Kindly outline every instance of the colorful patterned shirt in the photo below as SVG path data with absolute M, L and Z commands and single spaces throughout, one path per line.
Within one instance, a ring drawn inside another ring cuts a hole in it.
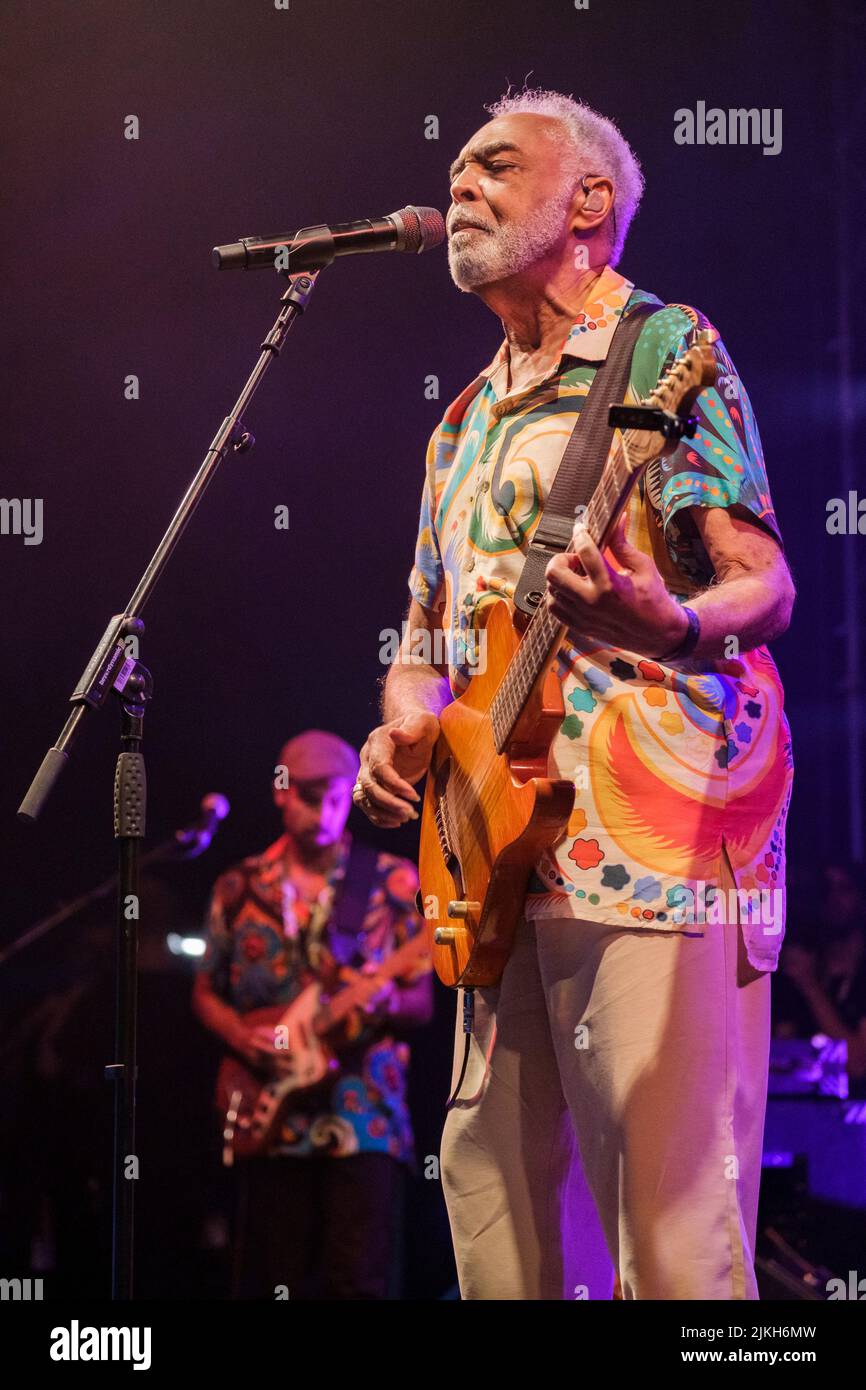
M 577 801 L 564 836 L 536 865 L 524 908 L 529 918 L 571 916 L 623 926 L 682 930 L 683 913 L 693 909 L 690 931 L 710 920 L 725 848 L 741 895 L 749 959 L 759 970 L 775 969 L 784 929 L 785 827 L 792 777 L 791 743 L 779 675 L 766 646 L 741 654 L 734 676 L 729 663 L 703 662 L 684 670 L 584 639 L 564 644 L 557 662 L 566 714 L 550 748 L 549 775 L 575 781 Z M 662 303 L 607 267 L 595 287 L 594 298 L 574 320 L 556 369 L 508 393 L 508 344 L 448 408 L 428 447 L 415 561 L 408 583 L 417 602 L 440 613 L 447 640 L 451 693 L 460 695 L 472 676 L 472 622 L 480 603 L 510 601 L 488 587 L 490 580 L 515 586 L 559 462 L 598 365 L 605 358 L 619 317 L 638 302 Z M 711 564 L 687 508 L 742 505 L 781 544 L 750 400 L 720 339 L 714 349 L 719 365 L 717 383 L 698 397 L 698 432 L 649 469 L 627 504 L 626 534 L 632 545 L 653 556 L 670 594 L 683 603 L 715 578 Z M 642 329 L 633 357 L 628 401 L 643 399 L 708 321 L 689 306 L 671 305 L 654 314 Z
M 248 858 L 221 876 L 214 887 L 206 918 L 206 950 L 199 967 L 209 975 L 214 991 L 240 1013 L 292 1001 L 312 981 L 329 977 L 335 962 L 358 969 L 367 961 L 379 962 L 423 928 L 414 904 L 419 878 L 411 861 L 380 852 L 377 857 L 367 908 L 360 934 L 348 943 L 344 933 L 337 940 L 327 926 L 323 932 L 321 956 L 311 953 L 306 928 L 311 911 L 301 898 L 293 896 L 279 842 L 266 853 Z M 330 1154 L 338 1157 L 360 1152 L 383 1152 L 408 1163 L 413 1158 L 413 1141 L 405 1091 L 410 1048 L 387 1032 L 387 1023 L 371 1023 L 339 1055 L 343 1065 L 327 1099 L 298 1104 L 297 1112 L 287 1115 L 274 1153 L 292 1155 Z M 353 838 L 346 832 L 326 887 L 337 886 L 345 875 Z M 417 973 L 430 970 L 428 958 Z

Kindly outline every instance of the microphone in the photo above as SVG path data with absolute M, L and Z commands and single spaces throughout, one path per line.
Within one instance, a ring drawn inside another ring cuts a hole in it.
M 376 219 L 307 227 L 278 237 L 251 237 L 213 248 L 212 261 L 216 269 L 240 269 L 275 268 L 277 253 L 282 257 L 281 269 L 290 273 L 317 270 L 329 265 L 337 256 L 393 250 L 419 254 L 430 247 L 440 244 L 445 238 L 445 224 L 442 215 L 435 208 L 407 206 L 392 214 Z
M 175 832 L 175 839 L 185 858 L 195 858 L 209 848 L 220 822 L 228 816 L 231 804 L 223 794 L 211 793 L 202 798 L 200 815 L 191 826 Z

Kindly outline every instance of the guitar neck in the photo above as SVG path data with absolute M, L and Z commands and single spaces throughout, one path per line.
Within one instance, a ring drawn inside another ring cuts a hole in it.
M 538 604 L 491 702 L 491 718 L 497 753 L 504 752 L 525 709 L 555 660 L 567 629 L 549 614 L 543 602 Z M 583 517 L 589 535 L 600 549 L 606 544 L 636 481 L 650 463 L 669 448 L 655 432 L 646 430 L 626 430 L 616 435 L 599 482 Z M 699 331 L 684 357 L 678 358 L 641 404 L 665 411 L 688 413 L 702 389 L 716 382 L 716 360 L 712 351 L 717 329 L 711 328 Z M 574 541 L 568 541 L 566 556 L 574 553 Z
M 540 604 L 530 620 L 491 705 L 491 715 L 497 751 L 502 752 L 510 740 L 529 700 L 555 659 L 566 632 L 565 626 L 552 617 L 544 604 Z M 599 548 L 606 543 L 626 504 L 630 492 L 641 470 L 634 471 L 627 465 L 629 432 L 625 432 L 625 444 L 619 440 L 607 461 L 598 485 L 587 507 L 583 518 L 588 534 Z M 569 541 L 564 553 L 574 553 L 573 541 Z
M 546 606 L 541 602 L 529 622 L 490 706 L 496 749 L 501 754 L 508 745 L 528 703 L 555 660 L 567 629 L 550 616 Z M 666 452 L 669 447 L 654 431 L 629 429 L 613 436 L 615 441 L 584 516 L 587 533 L 600 549 L 606 544 L 637 479 L 654 459 Z M 687 416 L 702 389 L 715 383 L 717 366 L 712 347 L 718 335 L 713 328 L 697 332 L 694 343 L 657 383 L 642 405 Z M 573 553 L 574 547 L 571 540 L 564 553 Z
M 363 1002 L 369 993 L 372 981 L 371 976 L 345 987 L 322 1007 L 316 1026 L 317 1031 L 325 1032 L 332 1028 L 346 1017 L 353 1009 Z M 425 936 L 421 933 L 407 942 L 382 962 L 375 974 L 376 988 L 386 981 L 398 977 L 421 956 L 427 953 L 428 948 Z

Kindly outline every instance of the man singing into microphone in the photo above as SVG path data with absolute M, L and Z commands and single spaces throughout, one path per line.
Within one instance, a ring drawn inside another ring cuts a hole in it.
M 254 1028 L 243 1016 L 268 1005 L 288 1005 L 313 981 L 336 997 L 346 969 L 373 974 L 394 950 L 418 935 L 422 925 L 414 906 L 418 880 L 414 864 L 355 842 L 345 828 L 359 762 L 357 752 L 333 733 L 310 729 L 287 742 L 280 755 L 273 794 L 285 831 L 269 848 L 219 877 L 207 914 L 207 947 L 195 985 L 194 1006 L 200 1020 L 265 1080 L 287 1062 L 276 1029 Z M 299 1097 L 284 1116 L 266 1155 L 237 1160 L 238 1204 L 234 1244 L 234 1297 L 272 1299 L 284 1289 L 290 1299 L 384 1299 L 388 1293 L 403 1169 L 412 1157 L 412 1135 L 405 1092 L 409 1052 L 404 1033 L 428 1021 L 433 1010 L 429 958 L 423 956 L 351 1014 L 337 1037 L 327 1035 L 341 1065 L 331 1084 Z
M 515 946 L 499 986 L 477 990 L 468 1071 L 443 1133 L 442 1172 L 463 1297 L 473 1299 L 606 1298 L 617 1272 L 624 1299 L 757 1299 L 754 1252 L 767 1077 L 770 983 L 782 938 L 785 823 L 793 765 L 778 673 L 765 645 L 787 629 L 794 598 L 750 402 L 721 341 L 715 341 L 718 381 L 697 398 L 698 432 L 654 465 L 630 496 L 623 522 L 604 553 L 578 528 L 574 552 L 549 561 L 543 602 L 568 631 L 557 664 L 566 714 L 550 748 L 548 775 L 574 781 L 577 799 L 566 832 L 535 865 Z M 449 407 L 429 446 L 404 651 L 384 684 L 383 721 L 365 743 L 355 798 L 376 825 L 395 826 L 417 815 L 418 784 L 429 764 L 442 710 L 473 678 L 465 647 L 474 611 L 514 589 L 566 442 L 617 327 L 642 302 L 659 308 L 643 325 L 631 362 L 629 400 L 645 398 L 707 321 L 687 306 L 666 306 L 615 271 L 644 187 L 638 161 L 613 122 L 557 92 L 526 91 L 487 108 L 493 118 L 467 141 L 451 168 L 448 265 L 458 289 L 476 294 L 501 321 L 505 339 L 493 360 Z M 575 1165 L 588 1186 L 611 1259 L 585 1277 L 587 1233 L 574 1216 Z M 735 902 L 729 918 L 684 920 L 676 909 L 704 883 L 714 904 Z M 410 656 L 441 627 L 447 636 L 448 666 L 422 666 Z M 740 920 L 734 887 L 765 892 L 773 914 Z M 464 1048 L 458 1025 L 455 1079 Z

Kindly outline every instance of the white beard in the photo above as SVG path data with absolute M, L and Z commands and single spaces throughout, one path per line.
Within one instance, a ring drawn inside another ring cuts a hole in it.
M 482 230 L 449 238 L 448 255 L 450 273 L 457 287 L 465 291 L 519 274 L 546 256 L 562 238 L 565 230 L 565 216 L 574 195 L 569 191 L 538 205 L 525 222 L 504 221 L 490 231 Z M 466 207 L 467 220 L 474 219 L 471 207 Z

